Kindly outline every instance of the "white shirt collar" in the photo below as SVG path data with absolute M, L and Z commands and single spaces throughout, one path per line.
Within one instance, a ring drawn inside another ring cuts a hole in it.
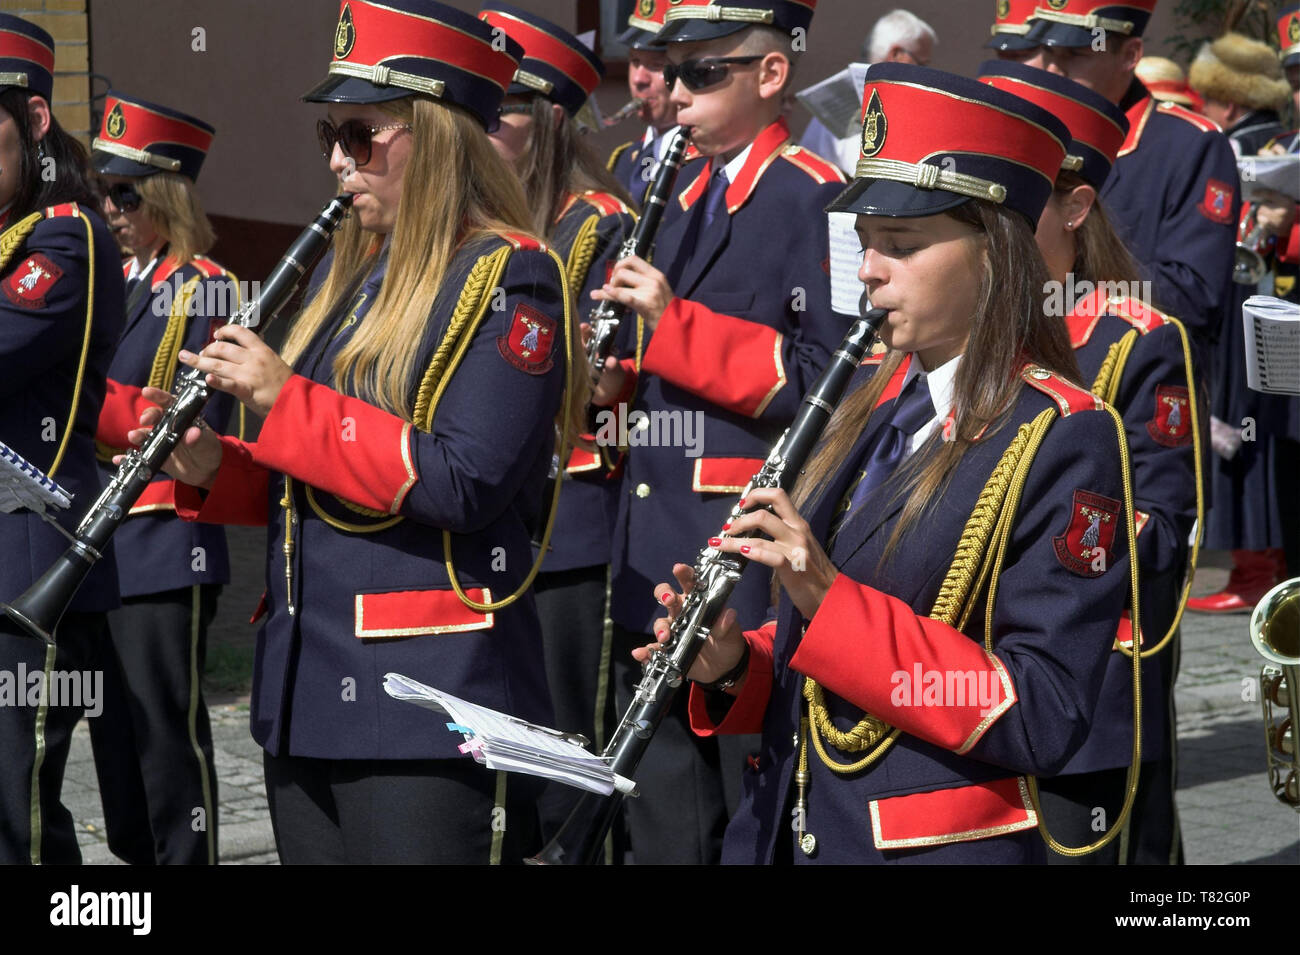
M 901 385 L 905 389 L 913 378 L 924 377 L 934 411 L 934 417 L 919 429 L 910 439 L 907 450 L 908 454 L 927 440 L 942 418 L 946 417 L 952 409 L 955 389 L 955 378 L 962 355 L 958 355 L 929 372 L 925 372 L 917 355 L 913 354 L 908 370 Z
M 130 272 L 127 276 L 127 281 L 133 280 L 151 272 L 158 260 L 156 255 L 141 269 L 138 258 L 132 256 Z
M 732 160 L 725 165 L 724 169 L 729 183 L 734 183 L 739 176 L 752 149 L 753 143 L 747 146 Z

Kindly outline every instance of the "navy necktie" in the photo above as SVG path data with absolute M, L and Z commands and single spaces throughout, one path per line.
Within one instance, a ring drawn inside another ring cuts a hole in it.
M 890 419 L 881 431 L 863 469 L 863 474 L 852 494 L 849 508 L 850 512 L 858 508 L 870 493 L 887 479 L 904 459 L 908 439 L 936 415 L 925 376 L 918 375 L 912 379 L 897 399 Z
M 712 225 L 720 213 L 724 211 L 726 194 L 729 184 L 725 168 L 721 166 L 711 177 L 706 197 L 701 228 L 701 232 L 707 231 Z

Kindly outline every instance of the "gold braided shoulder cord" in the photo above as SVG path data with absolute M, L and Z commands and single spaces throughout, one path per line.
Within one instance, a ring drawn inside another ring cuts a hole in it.
M 951 563 L 929 616 L 961 630 L 964 626 L 991 566 L 989 543 L 1011 485 L 1012 477 L 1023 459 L 1031 460 L 1056 413 L 1050 408 L 1032 422 L 1021 426 L 987 481 L 963 530 Z M 806 678 L 802 692 L 809 705 L 811 739 L 820 759 L 833 772 L 847 775 L 861 771 L 881 757 L 898 738 L 901 732 L 869 714 L 847 733 L 835 727 L 825 706 L 823 690 L 813 679 Z M 860 752 L 876 747 L 858 762 L 845 764 L 834 760 L 824 746 L 823 738 L 838 749 L 847 752 Z
M 457 577 L 452 552 L 452 533 L 445 528 L 442 532 L 444 558 L 453 590 L 464 605 L 480 613 L 491 613 L 513 604 L 530 588 L 540 568 L 544 556 L 548 550 L 558 508 L 558 503 L 563 481 L 557 478 L 554 483 L 547 522 L 537 556 L 524 580 L 514 592 L 499 601 L 487 603 L 476 602 L 466 594 Z M 548 249 L 547 253 L 552 259 L 558 270 L 563 301 L 565 362 L 565 383 L 561 401 L 560 416 L 564 419 L 573 382 L 573 344 L 572 299 L 565 278 L 564 264 L 553 250 Z M 473 329 L 463 336 L 443 378 L 439 381 L 428 408 L 428 423 L 432 422 L 433 415 L 445 389 L 473 337 Z M 569 449 L 569 430 L 567 426 L 559 429 L 556 449 L 560 462 L 567 461 Z M 475 329 L 481 322 L 489 296 L 485 296 L 483 306 L 474 324 Z
M 1194 579 L 1204 527 L 1203 456 L 1194 370 L 1188 336 L 1182 322 L 1171 316 L 1164 316 L 1178 330 L 1187 380 L 1195 471 L 1196 523 L 1187 572 L 1175 615 L 1167 631 L 1155 645 L 1138 650 L 1141 659 L 1151 658 L 1165 648 L 1172 640 L 1179 627 Z M 1109 404 L 1114 404 L 1127 362 L 1140 334 L 1136 328 L 1126 333 L 1121 339 L 1112 344 L 1091 391 Z M 1127 656 L 1133 655 L 1133 650 L 1120 644 L 1118 650 Z M 1140 625 L 1134 612 L 1133 631 L 1140 634 Z
M 565 274 L 568 281 L 571 294 L 575 299 L 580 295 L 585 283 L 596 252 L 599 239 L 598 228 L 601 219 L 600 215 L 592 215 L 585 220 L 574 239 L 565 268 Z
M 192 279 L 183 284 L 172 303 L 167 323 L 154 358 L 148 382 L 150 387 L 170 391 L 173 383 L 178 361 L 178 356 L 184 342 L 188 308 L 201 280 L 201 276 Z
M 1066 847 L 1059 843 L 1048 830 L 1040 801 L 1036 777 L 1027 777 L 1031 803 L 1037 818 L 1040 835 L 1052 850 L 1067 857 L 1080 857 L 1101 849 L 1126 829 L 1136 793 L 1141 754 L 1141 678 L 1140 659 L 1136 654 L 1132 656 L 1133 719 L 1133 745 L 1122 808 L 1115 822 L 1099 840 L 1082 847 Z M 1017 466 L 994 537 L 995 549 L 985 613 L 985 650 L 992 654 L 993 642 L 993 611 L 1001 567 L 1004 559 L 1021 494 L 1033 461 L 1033 455 L 1027 455 Z M 1140 619 L 1140 607 L 1136 553 L 1134 545 L 1134 509 L 1127 437 L 1121 417 L 1109 404 L 1103 407 L 1114 423 L 1119 448 L 1126 524 L 1128 528 L 1130 589 L 1132 594 L 1132 611 L 1134 621 Z

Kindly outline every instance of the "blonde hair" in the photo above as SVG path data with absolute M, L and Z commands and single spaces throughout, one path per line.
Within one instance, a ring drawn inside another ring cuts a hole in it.
M 142 200 L 142 207 L 155 232 L 168 242 L 168 255 L 184 263 L 209 251 L 216 240 L 215 232 L 203 208 L 193 182 L 180 174 L 163 172 L 138 179 L 134 185 Z
M 422 369 L 417 366 L 432 307 L 455 252 L 466 242 L 500 231 L 529 233 L 529 213 L 519 181 L 499 157 L 481 126 L 468 114 L 420 95 L 378 104 L 380 108 L 412 126 L 413 147 L 403 175 L 403 187 L 389 249 L 387 270 L 375 302 L 333 362 L 333 384 L 409 421 L 414 419 L 414 386 Z M 289 365 L 299 359 L 341 302 L 352 293 L 372 266 L 383 239 L 360 228 L 354 217 L 346 220 L 335 235 L 333 260 L 325 280 L 290 328 L 282 353 Z M 585 393 L 575 387 L 563 414 L 572 419 L 576 402 L 585 402 Z M 582 352 L 575 334 L 568 359 L 572 364 Z M 586 375 L 573 374 L 573 382 L 585 381 Z

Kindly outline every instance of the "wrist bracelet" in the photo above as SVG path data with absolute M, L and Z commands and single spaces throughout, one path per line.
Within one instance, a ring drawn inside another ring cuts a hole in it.
M 736 665 L 716 680 L 708 684 L 700 683 L 701 688 L 709 692 L 721 692 L 733 687 L 747 671 L 750 655 L 750 645 L 746 640 L 742 654 Z

